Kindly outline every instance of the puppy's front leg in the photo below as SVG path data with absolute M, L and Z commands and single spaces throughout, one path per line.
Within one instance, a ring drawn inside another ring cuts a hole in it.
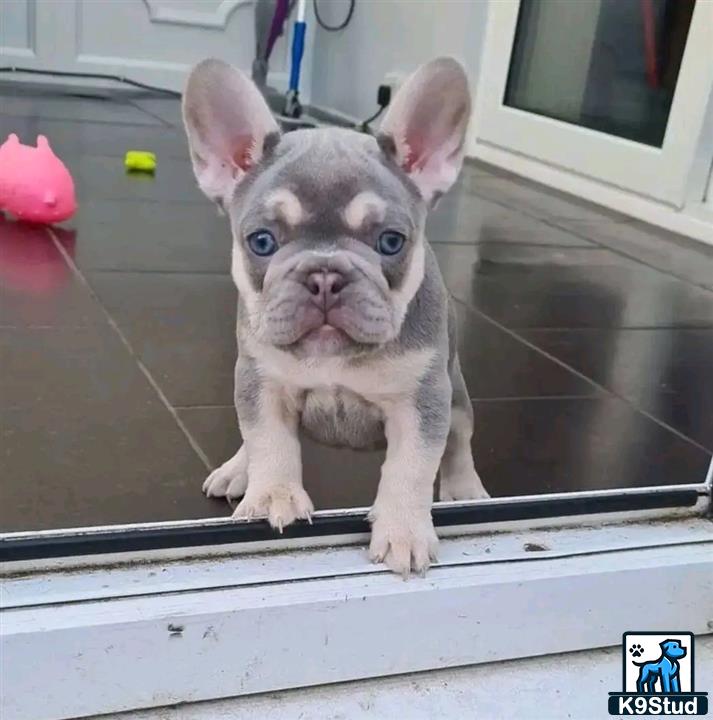
M 372 523 L 370 558 L 376 562 L 384 562 L 395 572 L 407 576 L 411 569 L 422 574 L 436 557 L 438 541 L 431 517 L 434 483 L 446 442 L 450 419 L 450 383 L 444 371 L 424 378 L 416 398 L 405 398 L 384 405 L 387 451 L 376 498 L 369 517 Z
M 255 372 L 238 367 L 236 374 L 236 404 L 241 429 L 248 455 L 248 483 L 244 497 L 235 510 L 234 517 L 239 518 L 267 517 L 271 525 L 281 531 L 283 527 L 293 522 L 296 518 L 309 519 L 313 509 L 313 505 L 302 484 L 301 452 L 297 431 L 298 418 L 297 409 L 280 386 L 270 381 L 258 380 Z

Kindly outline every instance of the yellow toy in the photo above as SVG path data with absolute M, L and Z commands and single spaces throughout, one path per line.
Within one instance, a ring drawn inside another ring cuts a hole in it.
M 125 166 L 128 171 L 136 171 L 150 173 L 154 173 L 156 169 L 156 154 L 146 151 L 131 150 L 126 152 L 125 161 Z

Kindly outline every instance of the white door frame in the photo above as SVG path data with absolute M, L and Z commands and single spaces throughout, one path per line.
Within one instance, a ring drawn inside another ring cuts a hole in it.
M 471 134 L 471 146 L 503 150 L 523 158 L 545 163 L 549 168 L 569 171 L 585 179 L 591 179 L 676 208 L 682 207 L 686 199 L 687 184 L 699 143 L 709 97 L 713 88 L 713 63 L 710 56 L 713 43 L 713 2 L 698 2 L 695 7 L 662 149 L 657 148 L 503 105 L 505 91 L 519 8 L 519 0 L 500 0 L 490 5 L 474 125 Z M 476 148 L 474 154 L 483 156 Z

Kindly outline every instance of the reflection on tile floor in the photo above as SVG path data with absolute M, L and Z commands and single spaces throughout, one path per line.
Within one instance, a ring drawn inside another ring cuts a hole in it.
M 187 160 L 189 156 L 184 132 L 180 129 L 168 128 L 162 125 L 142 125 L 93 122 L 83 122 L 34 116 L 30 117 L 14 117 L 0 115 L 0 137 L 4 138 L 11 132 L 16 134 L 24 144 L 34 143 L 37 134 L 43 134 L 51 139 L 53 149 L 60 156 L 89 154 L 110 157 L 123 157 L 127 149 L 150 149 L 162 158 L 175 158 Z
M 235 292 L 228 273 L 230 248 L 227 221 L 197 192 L 187 157 L 177 101 L 133 96 L 92 100 L 3 91 L 0 86 L 0 136 L 15 130 L 27 143 L 39 132 L 47 134 L 76 177 L 81 210 L 50 237 L 45 230 L 0 219 L 0 530 L 19 530 L 217 516 L 230 512 L 225 502 L 206 500 L 199 491 L 208 466 L 217 465 L 235 450 L 240 440 L 232 402 Z M 427 227 L 447 283 L 457 302 L 461 357 L 476 415 L 475 458 L 486 485 L 494 496 L 702 482 L 713 448 L 713 250 L 481 166 L 467 166 L 458 187 L 439 204 Z M 375 492 L 382 455 L 323 448 L 305 440 L 303 456 L 305 483 L 318 508 L 369 506 Z M 121 160 L 125 150 L 139 146 L 158 152 L 160 169 L 154 178 L 126 177 Z
M 81 237 L 91 233 L 92 243 L 79 243 L 75 248 L 74 260 L 82 270 L 151 272 L 158 268 L 163 272 L 218 273 L 225 275 L 230 263 L 230 243 L 227 219 L 219 214 L 216 207 L 210 204 L 157 203 L 146 201 L 132 202 L 128 213 L 126 203 L 118 200 L 95 200 L 80 207 L 77 213 L 66 225 L 71 225 Z
M 610 388 L 642 409 L 689 437 L 710 448 L 713 437 L 713 409 L 710 402 L 713 397 L 713 329 L 695 330 L 672 328 L 665 331 L 644 328 L 628 329 L 615 328 L 604 330 L 595 329 L 575 330 L 540 330 L 524 331 L 523 336 L 538 347 L 555 356 L 602 386 Z

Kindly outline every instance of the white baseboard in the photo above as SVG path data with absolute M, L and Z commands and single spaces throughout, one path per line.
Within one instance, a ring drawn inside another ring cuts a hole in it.
M 143 63 L 134 68 L 123 63 L 119 65 L 110 63 L 108 58 L 94 58 L 85 55 L 80 65 L 67 69 L 71 72 L 80 72 L 117 75 L 161 88 L 182 92 L 191 66 L 173 63 L 157 63 L 150 67 Z M 119 88 L 134 89 L 129 85 L 124 85 L 112 80 L 90 79 L 61 76 L 54 76 L 50 73 L 46 74 L 31 74 L 19 72 L 0 73 L 0 81 L 17 82 L 17 83 L 87 87 L 106 89 L 115 89 Z M 287 72 L 270 72 L 268 76 L 268 85 L 281 92 L 286 92 L 288 85 L 289 77 Z M 17 66 L 33 69 L 34 63 L 17 61 Z

